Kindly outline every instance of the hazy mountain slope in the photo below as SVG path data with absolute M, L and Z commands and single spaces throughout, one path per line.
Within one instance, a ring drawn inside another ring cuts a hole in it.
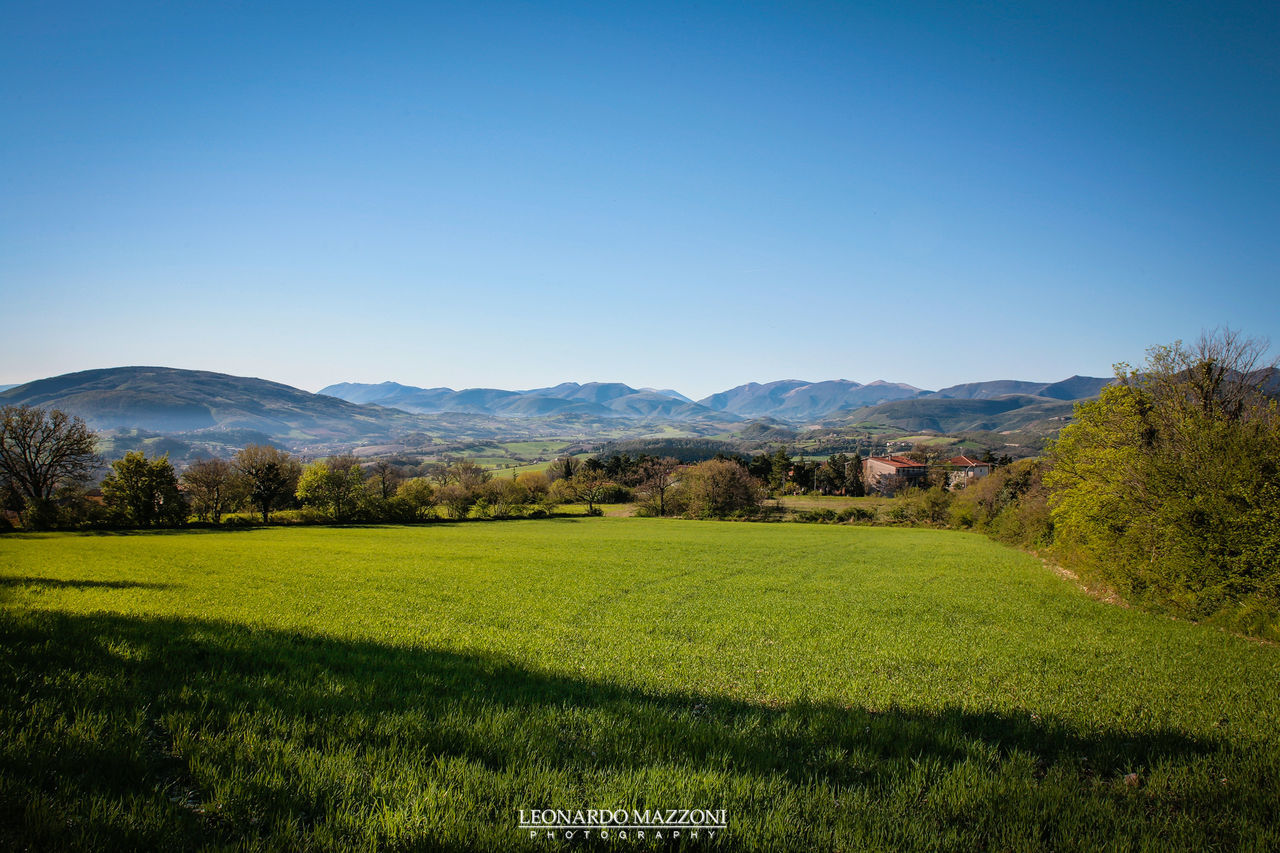
M 1113 378 L 1091 377 L 1076 375 L 1067 379 L 1051 383 L 1010 380 L 1001 380 L 969 383 L 947 387 L 931 393 L 927 396 L 957 399 L 992 399 L 1009 395 L 1028 395 L 1060 400 L 1072 400 L 1085 399 L 1099 395 L 1102 389 L 1113 382 Z
M 1280 368 L 1268 367 L 1249 374 L 1249 378 L 1258 382 L 1264 393 L 1274 397 L 1280 397 Z
M 904 384 L 878 381 L 865 385 L 845 380 L 833 380 L 814 383 L 793 390 L 784 395 L 784 404 L 770 416 L 790 420 L 817 418 L 837 410 L 860 406 L 874 405 L 889 401 L 914 398 L 921 393 L 920 389 Z
M 729 412 L 744 417 L 771 417 L 792 420 L 802 420 L 821 417 L 835 411 L 876 404 L 887 401 L 915 397 L 921 393 L 920 389 L 905 384 L 877 381 L 866 385 L 846 380 L 831 380 L 819 382 L 810 382 L 799 380 L 781 380 L 768 383 L 748 383 L 707 397 L 697 402 L 713 409 Z
M 911 431 L 931 431 L 945 433 L 976 430 L 999 431 L 1020 428 L 1034 422 L 1069 416 L 1074 408 L 1072 403 L 1025 395 L 1008 395 L 993 399 L 961 399 L 930 397 L 891 402 L 856 410 L 843 415 L 841 420 L 847 423 L 863 422 L 896 427 Z
M 541 417 L 568 414 L 577 414 L 601 417 L 611 417 L 615 414 L 608 408 L 595 403 L 577 400 L 571 400 L 530 395 L 518 395 L 514 397 L 497 400 L 484 409 L 475 409 L 475 411 L 485 411 L 496 416 L 509 417 Z
M 1100 395 L 1102 390 L 1115 382 L 1115 378 L 1091 377 L 1076 375 L 1065 380 L 1047 385 L 1035 393 L 1039 396 L 1060 400 L 1075 400 L 1086 399 Z
M 295 438 L 341 439 L 383 434 L 412 425 L 412 418 L 396 410 L 356 404 L 261 379 L 161 367 L 125 367 L 85 371 L 39 380 L 0 392 L 0 404 L 23 404 L 58 408 L 80 416 L 94 429 L 136 428 L 163 433 L 188 432 L 198 430 L 251 430 L 273 436 L 289 435 Z
M 550 388 L 532 390 L 519 393 L 605 404 L 615 399 L 637 393 L 637 390 L 622 383 L 613 383 L 591 382 L 583 384 L 567 382 Z
M 717 393 L 697 401 L 701 405 L 719 411 L 724 411 L 744 416 L 767 415 L 780 406 L 786 393 L 797 388 L 810 384 L 801 380 L 781 380 L 763 384 L 753 382 Z
M 932 396 L 957 399 L 988 399 L 1013 394 L 1023 394 L 1034 395 L 1049 383 L 1012 380 L 996 380 L 992 381 L 976 382 L 950 386 L 931 393 Z
M 642 388 L 641 391 L 657 393 L 666 396 L 672 397 L 686 403 L 694 403 L 694 400 L 673 389 Z
M 508 391 L 496 389 L 467 389 L 460 391 L 445 388 L 423 389 L 388 382 L 375 385 L 356 383 L 341 383 L 325 387 L 320 393 L 353 401 L 370 402 L 398 408 L 408 412 L 427 414 L 450 412 L 485 414 L 504 417 L 537 417 L 567 414 L 648 419 L 733 421 L 738 418 L 697 405 L 680 396 L 648 390 L 638 390 L 621 383 L 562 383 L 556 386 L 520 391 Z

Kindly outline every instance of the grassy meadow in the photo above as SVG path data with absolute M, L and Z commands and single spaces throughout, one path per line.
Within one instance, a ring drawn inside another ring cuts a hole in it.
M 1280 848 L 1280 649 L 1209 628 L 1096 602 L 1031 557 L 972 534 L 917 529 L 729 523 L 620 518 L 560 519 L 510 522 L 128 534 L 7 534 L 0 543 L 0 847 L 12 849 L 565 849 L 585 844 L 530 838 L 516 829 L 520 808 L 702 808 L 727 810 L 727 831 L 696 846 L 735 849 L 1259 850 Z M 654 843 L 595 839 L 584 846 L 632 849 Z

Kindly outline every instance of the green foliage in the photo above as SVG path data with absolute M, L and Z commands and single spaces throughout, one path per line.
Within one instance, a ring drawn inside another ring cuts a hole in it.
M 433 517 L 439 500 L 435 487 L 427 477 L 417 477 L 403 481 L 399 486 L 395 496 L 396 506 L 403 508 L 403 513 L 409 517 L 401 517 L 397 520 L 420 520 Z
M 922 493 L 920 500 L 920 517 L 935 525 L 945 524 L 949 520 L 952 497 L 950 492 L 944 487 L 940 485 L 934 485 Z
M 765 494 L 759 482 L 752 477 L 744 466 L 736 462 L 727 460 L 709 460 L 689 467 L 680 474 L 679 490 L 686 514 L 698 518 L 722 518 L 752 514 L 759 510 Z
M 804 511 L 797 513 L 795 517 L 797 521 L 808 523 L 831 523 L 841 520 L 838 514 L 835 510 L 827 508 Z
M 295 493 L 298 500 L 305 505 L 318 508 L 331 520 L 339 522 L 350 521 L 356 516 L 362 504 L 374 496 L 365 493 L 365 478 L 363 469 L 354 457 L 336 457 L 326 461 L 317 461 L 306 466 L 299 479 Z
M 782 490 L 788 480 L 792 465 L 790 454 L 786 448 L 779 448 L 769 459 L 770 463 L 767 484 L 771 491 L 778 492 Z
M 245 481 L 248 500 L 259 509 L 264 524 L 269 522 L 271 512 L 286 505 L 293 499 L 301 473 L 301 465 L 297 459 L 273 446 L 250 444 L 237 454 L 232 464 Z
M 1053 491 L 1052 516 L 1062 548 L 1126 595 L 1195 618 L 1217 617 L 1230 623 L 1233 613 L 1248 614 L 1247 622 L 1257 623 L 1259 613 L 1269 613 L 1270 632 L 1280 632 L 1280 419 L 1275 404 L 1257 386 L 1264 373 L 1249 369 L 1252 344 L 1228 332 L 1202 339 L 1193 350 L 1179 345 L 1154 348 L 1142 370 L 1120 369 L 1120 385 L 1106 390 L 1098 401 L 1077 406 L 1076 423 L 1065 429 L 1050 451 L 1054 467 L 1045 480 Z
M 1048 507 L 1049 492 L 1044 482 L 1047 463 L 1040 459 L 1023 459 L 994 469 L 989 476 L 974 480 L 954 495 L 950 516 L 952 527 L 974 528 L 1005 542 L 1023 547 L 1042 547 L 1052 543 L 1054 530 Z
M 520 808 L 724 808 L 730 825 L 716 850 L 1265 850 L 1280 847 L 1274 788 L 1280 773 L 1280 648 L 1090 599 L 1027 556 L 978 536 L 940 530 L 580 518 L 568 520 L 380 528 L 283 528 L 111 536 L 52 534 L 0 538 L 0 848 L 19 850 L 266 850 L 563 849 L 515 830 Z
M 131 526 L 178 526 L 186 521 L 188 513 L 187 502 L 179 491 L 176 473 L 167 456 L 149 461 L 143 452 L 128 452 L 124 458 L 114 461 L 101 486 L 104 503 L 119 521 Z

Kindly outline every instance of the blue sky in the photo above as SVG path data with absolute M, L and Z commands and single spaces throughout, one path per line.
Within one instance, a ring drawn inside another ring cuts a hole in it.
M 696 398 L 747 381 L 789 378 L 905 381 L 926 388 L 993 378 L 1056 380 L 1076 372 L 1107 376 L 1114 361 L 1140 361 L 1146 348 L 1224 324 L 1280 342 L 1280 7 L 1272 3 L 456 3 L 6 3 L 0 10 L 0 384 L 109 365 L 158 364 L 260 376 L 314 390 L 337 380 L 521 388 L 592 379 L 677 389 Z

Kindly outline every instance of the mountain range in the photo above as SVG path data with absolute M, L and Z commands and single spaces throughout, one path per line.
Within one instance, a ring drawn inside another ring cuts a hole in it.
M 70 373 L 0 390 L 0 405 L 23 404 L 62 409 L 79 416 L 98 431 L 141 430 L 193 440 L 222 440 L 232 443 L 269 439 L 286 445 L 315 449 L 346 445 L 373 446 L 401 442 L 406 435 L 420 435 L 420 442 L 457 441 L 463 437 L 512 440 L 537 435 L 592 436 L 624 428 L 637 435 L 671 428 L 702 435 L 739 431 L 758 421 L 780 435 L 809 426 L 862 428 L 874 423 L 913 431 L 1008 430 L 1035 422 L 1063 419 L 1071 412 L 1071 401 L 1096 396 L 1111 379 L 1077 376 L 1055 383 L 1003 380 L 963 384 L 929 392 L 904 383 L 788 380 L 745 384 L 694 401 L 672 390 L 639 389 L 620 383 L 567 383 L 529 390 L 422 388 L 387 381 L 379 384 L 339 383 L 313 393 L 269 380 L 163 367 L 121 367 Z
M 679 421 L 717 418 L 717 413 L 699 405 L 673 391 L 638 389 L 619 383 L 565 383 L 552 387 L 520 391 L 480 388 L 456 391 L 450 388 L 422 388 L 391 382 L 377 384 L 342 383 L 325 387 L 318 393 L 356 403 L 393 407 L 410 413 L 429 414 L 451 412 L 525 418 L 573 414 L 606 417 L 656 418 Z
M 909 385 L 879 381 L 865 385 L 847 380 L 820 381 L 783 380 L 763 384 L 749 383 L 694 401 L 671 390 L 636 389 L 621 383 L 562 383 L 556 386 L 520 391 L 481 389 L 422 388 L 390 382 L 377 384 L 341 383 L 326 387 L 318 393 L 357 403 L 372 403 L 417 413 L 462 412 L 510 417 L 538 417 L 571 413 L 597 416 L 682 421 L 728 421 L 764 417 L 800 422 L 818 418 L 838 410 L 860 408 L 894 400 L 912 398 L 928 393 Z

